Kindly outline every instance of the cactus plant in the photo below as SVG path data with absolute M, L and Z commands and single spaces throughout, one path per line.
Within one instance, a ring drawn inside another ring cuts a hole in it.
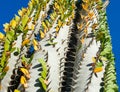
M 30 0 L 27 8 L 23 8 L 19 10 L 17 15 L 8 23 L 4 24 L 4 30 L 6 33 L 4 36 L 1 32 L 0 35 L 0 92 L 118 92 L 118 87 L 116 81 L 116 73 L 114 63 L 114 56 L 112 52 L 111 38 L 109 32 L 108 23 L 107 25 L 106 7 L 110 1 L 94 0 L 90 1 L 90 0 L 36 0 Z

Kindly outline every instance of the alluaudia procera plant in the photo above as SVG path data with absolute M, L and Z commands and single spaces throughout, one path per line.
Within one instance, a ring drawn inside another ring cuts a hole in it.
M 118 92 L 118 87 L 116 83 L 116 73 L 114 65 L 114 56 L 112 52 L 111 39 L 107 22 L 106 13 L 106 7 L 110 1 L 94 0 L 34 0 L 30 0 L 27 8 L 23 8 L 19 10 L 17 15 L 8 23 L 4 24 L 4 30 L 6 33 L 5 35 L 0 32 L 0 92 Z

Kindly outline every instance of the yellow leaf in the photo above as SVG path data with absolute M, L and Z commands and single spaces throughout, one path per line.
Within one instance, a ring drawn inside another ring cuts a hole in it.
M 10 22 L 10 27 L 11 25 L 14 29 L 16 27 L 17 23 L 13 18 Z
M 61 20 L 58 20 L 58 25 L 60 28 L 62 24 Z
M 59 27 L 57 26 L 56 28 L 56 32 L 58 32 L 59 31 Z
M 28 70 L 24 68 L 20 68 L 21 72 L 28 78 L 30 78 L 30 74 Z
M 15 88 L 14 92 L 20 92 L 20 90 L 16 89 Z
M 15 16 L 15 21 L 18 22 L 20 21 L 20 17 L 16 15 Z
M 32 30 L 34 30 L 35 26 L 35 24 L 32 24 L 31 27 Z
M 40 37 L 43 38 L 45 37 L 45 35 L 40 29 Z
M 43 27 L 46 29 L 47 29 L 47 27 L 45 23 L 46 22 L 42 22 Z
M 4 38 L 4 34 L 0 32 L 0 39 L 3 40 Z
M 59 9 L 59 6 L 56 1 L 55 4 L 54 4 L 56 9 Z
M 33 6 L 35 4 L 35 0 L 31 0 Z
M 7 72 L 9 70 L 9 66 L 7 66 L 2 70 L 5 72 Z
M 104 69 L 101 67 L 96 67 L 93 72 L 96 73 L 100 72 Z
M 38 46 L 37 45 L 33 45 L 35 50 L 35 51 L 39 50 Z
M 44 33 L 46 34 L 47 33 L 47 29 L 44 29 Z
M 22 84 L 26 84 L 27 82 L 26 78 L 23 76 L 21 76 L 20 83 Z
M 53 21 L 55 20 L 55 18 L 52 13 L 50 16 Z
M 38 43 L 34 38 L 33 41 L 33 45 L 38 45 Z
M 24 46 L 30 42 L 30 40 L 29 39 L 26 39 L 22 42 L 22 46 Z
M 96 62 L 96 61 L 95 57 L 92 57 L 92 60 L 95 64 Z
M 88 11 L 88 4 L 83 4 L 82 2 L 82 8 L 86 11 Z
M 75 15 L 73 11 L 72 13 L 72 17 L 73 19 Z
M 25 88 L 28 87 L 26 78 L 23 76 L 21 76 L 20 81 L 21 85 L 22 83 Z

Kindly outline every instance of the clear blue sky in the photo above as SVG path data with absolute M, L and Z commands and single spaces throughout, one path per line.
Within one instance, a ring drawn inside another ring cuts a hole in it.
M 119 86 L 120 84 L 120 62 L 119 64 L 120 60 L 120 40 L 119 36 L 120 38 L 120 34 L 119 30 L 120 32 L 119 26 L 120 28 L 120 22 L 119 24 L 120 20 L 120 0 L 110 0 L 110 3 L 107 9 L 108 23 L 109 23 L 110 31 L 112 37 L 113 51 L 115 55 L 116 59 L 115 61 L 116 63 L 117 79 Z M 13 18 L 16 13 L 17 15 L 17 11 L 23 7 L 27 7 L 27 4 L 29 0 L 0 0 L 0 31 L 4 32 L 3 31 L 3 27 L 2 25 L 7 22 L 8 22 Z

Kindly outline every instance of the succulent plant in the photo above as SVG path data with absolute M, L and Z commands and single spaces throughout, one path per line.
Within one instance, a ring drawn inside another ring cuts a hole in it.
M 4 35 L 0 32 L 0 92 L 118 92 L 118 87 L 116 81 L 116 73 L 114 64 L 114 56 L 112 52 L 111 38 L 109 32 L 108 23 L 107 25 L 106 7 L 109 1 L 96 0 L 89 1 L 91 0 L 30 0 L 27 8 L 23 8 L 19 10 L 17 15 L 8 23 L 4 24 L 4 31 L 7 33 Z

